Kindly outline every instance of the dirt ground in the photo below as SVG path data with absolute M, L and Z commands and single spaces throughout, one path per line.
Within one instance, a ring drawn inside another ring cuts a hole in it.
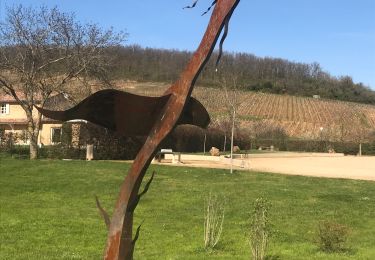
M 335 178 L 357 179 L 364 180 L 370 180 L 375 181 L 375 157 L 365 157 L 346 156 L 342 157 L 308 157 L 286 158 L 258 158 L 250 159 L 250 168 L 254 170 L 269 172 L 274 172 L 295 175 L 313 176 Z
M 339 178 L 365 180 L 375 181 L 375 157 L 370 157 L 364 156 L 360 157 L 354 156 L 328 157 L 307 156 L 305 157 L 300 156 L 296 157 L 290 156 L 285 156 L 281 157 L 258 157 L 245 159 L 247 166 L 246 168 L 234 167 L 235 169 L 244 170 L 250 170 L 295 175 L 311 176 L 333 178 Z M 160 163 L 164 165 L 167 164 L 177 166 L 200 167 L 229 169 L 230 166 L 220 161 L 200 161 L 196 160 L 192 161 L 184 161 L 182 155 L 182 163 L 172 164 L 169 162 Z

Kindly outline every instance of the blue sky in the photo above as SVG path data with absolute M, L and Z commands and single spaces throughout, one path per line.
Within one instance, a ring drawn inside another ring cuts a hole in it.
M 232 18 L 228 37 L 224 45 L 225 51 L 246 52 L 261 56 L 284 58 L 292 61 L 309 63 L 314 62 L 320 63 L 323 69 L 336 76 L 345 75 L 352 76 L 355 82 L 361 82 L 375 90 L 375 0 L 242 0 Z M 36 6 L 43 4 L 50 6 L 58 6 L 61 10 L 75 13 L 79 21 L 86 22 L 94 22 L 106 27 L 112 26 L 118 30 L 124 30 L 130 35 L 126 44 L 138 44 L 145 47 L 152 47 L 185 50 L 193 50 L 197 47 L 209 19 L 209 14 L 203 17 L 199 16 L 210 4 L 212 0 L 200 0 L 195 8 L 182 10 L 183 6 L 191 4 L 194 0 L 111 0 L 0 0 L 0 20 L 5 16 L 5 7 L 20 3 L 27 6 L 31 5 Z

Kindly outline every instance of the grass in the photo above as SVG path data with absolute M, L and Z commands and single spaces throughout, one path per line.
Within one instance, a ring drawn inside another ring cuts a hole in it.
M 156 170 L 156 175 L 148 193 L 143 197 L 135 213 L 135 225 L 144 221 L 136 248 L 135 259 L 250 259 L 250 248 L 247 240 L 249 227 L 249 218 L 254 200 L 262 195 L 272 203 L 269 217 L 274 229 L 268 254 L 270 259 L 375 259 L 375 182 L 348 180 L 316 178 L 249 172 L 237 172 L 232 175 L 223 170 L 159 166 L 152 166 L 149 171 Z M 60 161 L 46 160 L 40 161 L 18 160 L 0 156 L 0 259 L 101 259 L 106 239 L 106 228 L 95 207 L 94 194 L 98 195 L 103 205 L 108 211 L 112 211 L 120 185 L 130 164 L 111 162 Z M 226 197 L 225 219 L 222 237 L 215 250 L 208 252 L 204 250 L 203 232 L 204 214 L 204 200 L 211 191 Z M 315 242 L 319 221 L 332 219 L 351 228 L 351 235 L 348 242 L 348 248 L 344 252 L 332 254 L 321 252 Z

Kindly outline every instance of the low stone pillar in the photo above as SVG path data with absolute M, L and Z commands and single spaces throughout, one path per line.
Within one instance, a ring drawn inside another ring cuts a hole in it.
M 94 149 L 93 144 L 87 144 L 86 151 L 86 160 L 90 161 L 94 158 L 93 151 Z

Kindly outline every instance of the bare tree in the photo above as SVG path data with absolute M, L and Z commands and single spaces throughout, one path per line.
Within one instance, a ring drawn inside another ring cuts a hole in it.
M 229 120 L 226 115 L 226 118 L 218 118 L 216 124 L 217 125 L 216 128 L 221 130 L 224 134 L 223 151 L 225 153 L 227 145 L 227 137 L 228 133 L 231 133 L 231 129 L 232 123 L 229 117 Z
M 122 32 L 116 33 L 112 29 L 104 30 L 93 24 L 81 24 L 75 20 L 74 15 L 61 12 L 56 8 L 49 9 L 43 6 L 38 9 L 27 8 L 19 5 L 7 9 L 7 15 L 5 21 L 0 24 L 0 88 L 7 94 L 12 96 L 22 107 L 26 114 L 28 124 L 27 131 L 30 142 L 30 159 L 37 159 L 37 143 L 41 122 L 41 114 L 33 107 L 37 104 L 42 107 L 48 98 L 55 93 L 60 93 L 68 90 L 68 83 L 74 80 L 80 83 L 80 89 L 84 86 L 88 87 L 89 79 L 94 77 L 108 83 L 105 68 L 108 61 L 105 57 L 105 52 L 108 47 L 118 45 L 124 41 L 126 35 Z
M 239 89 L 240 89 L 238 81 L 238 74 L 228 72 L 226 73 L 224 72 L 222 77 L 219 79 L 219 83 L 222 89 L 224 90 L 227 109 L 228 114 L 231 122 L 231 147 L 230 154 L 231 162 L 230 173 L 233 173 L 233 153 L 234 139 L 234 135 L 236 120 L 236 116 L 238 108 L 240 104 L 240 99 L 239 97 L 240 93 Z M 225 69 L 222 70 L 225 71 Z
M 373 134 L 371 130 L 372 130 L 366 117 L 363 113 L 359 113 L 360 120 L 360 124 L 357 126 L 355 131 L 353 131 L 352 138 L 358 145 L 358 156 L 362 156 L 362 144 L 371 142 L 372 138 L 372 134 Z

